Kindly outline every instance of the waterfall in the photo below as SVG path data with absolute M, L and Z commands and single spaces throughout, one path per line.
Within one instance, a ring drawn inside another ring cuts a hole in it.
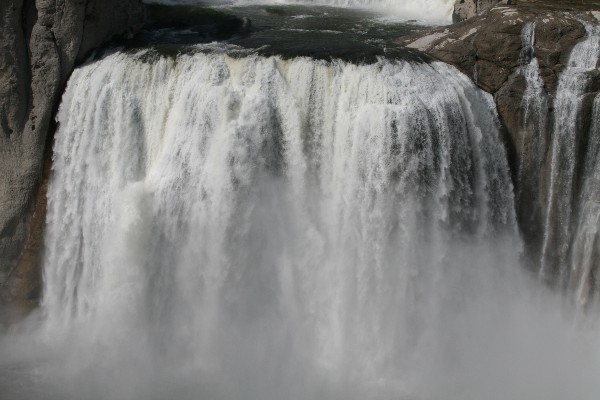
M 523 115 L 523 125 L 525 125 L 533 118 L 545 118 L 546 111 L 545 102 L 545 91 L 542 79 L 540 73 L 539 63 L 535 55 L 535 22 L 530 22 L 524 25 L 522 32 L 522 40 L 521 63 L 522 63 L 521 72 L 526 81 L 526 89 L 522 99 Z
M 600 143 L 600 96 L 599 94 L 594 102 L 590 132 L 588 136 L 589 140 L 585 155 L 584 168 L 582 175 L 584 179 L 580 195 L 577 201 L 579 216 L 575 229 L 570 264 L 570 284 L 575 290 L 575 300 L 580 307 L 584 306 L 591 307 L 598 302 L 598 267 L 600 252 L 599 231 L 600 223 Z
M 222 54 L 193 54 L 171 59 L 145 52 L 133 55 L 117 53 L 74 71 L 59 111 L 54 160 L 54 176 L 50 186 L 44 300 L 46 337 L 65 338 L 73 352 L 65 369 L 76 375 L 91 368 L 129 374 L 135 363 L 152 364 L 154 369 L 176 365 L 181 374 L 199 374 L 201 381 L 223 396 L 234 398 L 317 398 L 328 391 L 321 380 L 349 390 L 343 396 L 371 396 L 375 386 L 399 393 L 417 366 L 457 367 L 472 337 L 463 325 L 471 313 L 495 307 L 492 293 L 517 290 L 498 283 L 515 273 L 519 251 L 510 178 L 492 100 L 455 69 L 442 63 L 424 64 L 382 60 L 372 65 L 257 57 L 232 58 Z
M 576 206 L 574 197 L 578 191 L 576 184 L 576 170 L 581 150 L 579 146 L 583 140 L 581 112 L 585 91 L 590 79 L 590 72 L 596 69 L 600 52 L 600 28 L 584 23 L 587 33 L 586 39 L 577 44 L 572 51 L 567 67 L 560 77 L 554 107 L 555 111 L 550 160 L 550 182 L 548 190 L 546 218 L 541 264 L 541 277 L 558 282 L 561 287 L 568 285 L 571 273 L 570 250 L 573 235 L 574 213 Z
M 525 82 L 525 89 L 522 96 L 520 111 L 519 143 L 515 143 L 517 151 L 517 164 L 516 201 L 519 206 L 518 209 L 520 226 L 526 237 L 540 237 L 540 217 L 544 214 L 542 208 L 543 198 L 539 189 L 543 180 L 543 162 L 547 144 L 548 97 L 541 74 L 538 60 L 535 53 L 535 22 L 530 22 L 524 25 L 521 35 L 522 43 L 518 73 Z M 539 253 L 539 242 L 531 240 L 527 243 L 529 252 Z M 528 253 L 528 258 L 537 258 L 531 257 Z
M 150 51 L 116 52 L 75 70 L 60 105 L 48 202 L 43 305 L 19 334 L 0 339 L 0 390 L 7 399 L 232 399 L 266 400 L 285 399 L 503 399 L 560 398 L 597 393 L 598 354 L 591 340 L 556 313 L 557 299 L 529 280 L 519 265 L 521 245 L 516 226 L 512 185 L 493 100 L 449 64 L 383 60 L 367 65 L 299 58 L 264 57 L 198 47 L 198 52 L 165 57 Z

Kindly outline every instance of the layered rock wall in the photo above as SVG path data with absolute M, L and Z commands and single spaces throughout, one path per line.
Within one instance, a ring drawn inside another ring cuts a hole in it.
M 129 34 L 143 25 L 144 10 L 140 0 L 1 0 L 0 5 L 0 263 L 0 304 L 18 299 L 37 298 L 36 278 L 30 275 L 40 273 L 31 264 L 36 262 L 34 246 L 40 242 L 37 226 L 43 218 L 44 194 L 40 192 L 45 150 L 49 144 L 48 137 L 53 128 L 53 115 L 58 105 L 62 91 L 76 63 L 83 61 L 91 50 L 116 35 Z

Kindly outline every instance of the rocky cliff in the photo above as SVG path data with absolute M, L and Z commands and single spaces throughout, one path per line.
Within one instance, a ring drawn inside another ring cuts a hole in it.
M 140 28 L 143 22 L 144 12 L 141 0 L 1 0 L 0 5 L 0 265 L 0 304 L 15 300 L 24 301 L 37 299 L 39 269 L 35 267 L 37 248 L 42 239 L 40 233 L 43 225 L 45 197 L 41 183 L 43 171 L 45 148 L 50 145 L 48 138 L 53 130 L 53 116 L 67 80 L 76 64 L 83 61 L 91 50 L 114 36 L 131 33 Z
M 577 199 L 582 198 L 583 167 L 586 156 L 586 144 L 596 140 L 591 126 L 594 100 L 600 89 L 600 70 L 593 68 L 577 77 L 580 86 L 573 102 L 567 105 L 560 105 L 557 93 L 561 77 L 567 68 L 576 66 L 570 59 L 575 47 L 590 36 L 590 27 L 597 27 L 600 22 L 600 6 L 593 2 L 548 2 L 522 1 L 514 5 L 498 4 L 480 15 L 449 27 L 442 27 L 401 39 L 400 44 L 418 49 L 438 59 L 456 66 L 482 88 L 494 96 L 500 117 L 504 125 L 514 178 L 518 218 L 531 267 L 536 270 L 547 268 L 545 275 L 550 283 L 569 286 L 569 274 L 560 272 L 570 261 L 573 243 L 576 237 L 578 210 Z M 568 199 L 562 206 L 568 209 L 569 222 L 564 220 L 561 210 L 548 210 L 548 202 L 555 197 L 552 186 L 557 169 L 570 168 Z M 558 161 L 553 148 L 559 148 L 564 140 L 558 133 L 561 117 L 556 109 L 561 106 L 573 109 L 573 124 L 562 133 L 573 139 L 573 150 L 568 160 Z M 600 259 L 595 259 L 591 268 L 595 275 Z M 552 241 L 553 231 L 565 233 Z M 561 246 L 566 246 L 564 251 L 554 251 Z M 581 267 L 572 265 L 574 271 Z

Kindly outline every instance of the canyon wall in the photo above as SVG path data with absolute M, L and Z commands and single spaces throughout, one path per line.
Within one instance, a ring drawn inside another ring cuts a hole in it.
M 527 264 L 551 285 L 575 290 L 577 301 L 585 305 L 595 299 L 600 260 L 595 251 L 598 227 L 595 221 L 597 199 L 593 190 L 586 189 L 595 175 L 595 149 L 598 128 L 595 123 L 600 87 L 600 71 L 598 67 L 599 12 L 590 10 L 589 4 L 564 2 L 550 2 L 546 5 L 534 2 L 521 2 L 517 5 L 497 5 L 481 15 L 449 27 L 442 27 L 401 39 L 401 44 L 421 50 L 438 59 L 455 65 L 482 88 L 493 95 L 506 132 L 506 139 L 515 187 L 517 214 L 526 249 Z
M 0 172 L 0 282 L 0 304 L 15 300 L 24 301 L 37 299 L 39 290 L 39 270 L 36 266 L 36 249 L 41 242 L 40 232 L 43 226 L 45 195 L 41 183 L 44 167 L 44 154 L 50 157 L 47 147 L 51 145 L 49 138 L 54 130 L 53 118 L 65 85 L 75 65 L 84 61 L 91 50 L 117 35 L 130 34 L 142 27 L 144 16 L 144 10 L 140 0 L 3 0 L 0 4 Z

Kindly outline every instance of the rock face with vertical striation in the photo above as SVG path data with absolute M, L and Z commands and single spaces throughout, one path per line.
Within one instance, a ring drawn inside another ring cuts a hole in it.
M 0 5 L 0 172 L 0 272 L 0 304 L 17 299 L 24 300 L 36 298 L 35 268 L 31 264 L 36 262 L 36 249 L 41 241 L 35 227 L 44 218 L 43 195 L 41 182 L 45 149 L 49 144 L 47 139 L 52 129 L 52 119 L 65 84 L 76 63 L 83 61 L 90 51 L 116 35 L 129 34 L 140 28 L 145 17 L 141 0 L 1 0 Z

